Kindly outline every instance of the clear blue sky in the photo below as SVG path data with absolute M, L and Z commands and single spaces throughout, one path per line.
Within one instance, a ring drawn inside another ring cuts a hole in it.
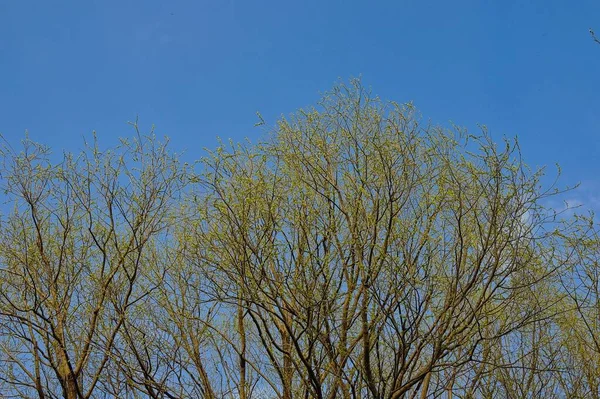
M 414 102 L 425 118 L 444 125 L 451 121 L 473 130 L 485 123 L 495 137 L 519 135 L 526 161 L 534 165 L 552 165 L 558 161 L 564 168 L 564 183 L 584 182 L 578 198 L 587 203 L 597 201 L 600 210 L 600 47 L 591 40 L 588 29 L 593 26 L 600 33 L 600 4 L 599 0 L 417 1 L 212 1 L 102 0 L 54 1 L 0 0 L 0 133 L 15 143 L 27 128 L 32 138 L 50 145 L 57 150 L 77 148 L 83 137 L 95 129 L 105 145 L 116 144 L 116 137 L 131 134 L 126 122 L 139 116 L 143 126 L 156 125 L 158 134 L 171 136 L 175 149 L 200 156 L 202 147 L 215 147 L 217 138 L 256 139 L 263 133 L 254 126 L 257 110 L 270 122 L 301 107 L 314 104 L 321 92 L 329 89 L 338 80 L 362 75 L 363 82 L 385 99 Z

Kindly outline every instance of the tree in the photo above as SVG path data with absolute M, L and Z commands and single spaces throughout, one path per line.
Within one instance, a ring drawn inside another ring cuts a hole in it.
M 139 133 L 132 141 L 124 141 L 116 149 L 102 151 L 96 141 L 77 156 L 68 154 L 58 163 L 54 163 L 48 148 L 25 139 L 21 153 L 5 145 L 2 152 L 2 181 L 13 209 L 2 221 L 0 232 L 0 370 L 0 391 L 11 397 L 63 398 L 68 399 L 98 397 L 97 390 L 112 392 L 113 397 L 125 397 L 127 380 L 112 371 L 118 369 L 119 359 L 114 357 L 117 342 L 125 336 L 131 309 L 151 293 L 159 281 L 153 280 L 145 268 L 165 241 L 165 236 L 173 222 L 174 202 L 185 183 L 186 175 L 174 156 L 153 138 L 142 137 Z
M 56 164 L 47 147 L 26 140 L 20 153 L 6 145 L 2 152 L 1 180 L 13 210 L 0 221 L 0 392 L 16 398 L 78 398 L 355 398 L 596 397 L 600 395 L 598 335 L 598 233 L 592 217 L 562 218 L 542 203 L 561 192 L 555 185 L 542 189 L 544 170 L 530 170 L 524 162 L 516 139 L 495 143 L 484 128 L 475 136 L 459 128 L 447 129 L 422 123 L 413 105 L 385 102 L 373 96 L 356 80 L 336 86 L 316 106 L 280 120 L 260 144 L 222 143 L 192 168 L 182 164 L 155 136 L 142 137 L 134 123 L 135 138 L 103 152 L 96 141 L 76 156 L 68 154 Z
M 206 220 L 197 222 L 196 246 L 209 249 L 197 256 L 218 288 L 214 301 L 225 304 L 223 316 L 239 314 L 239 325 L 245 325 L 243 341 L 255 340 L 254 359 L 236 343 L 234 351 L 256 370 L 276 397 L 356 397 L 393 398 L 437 395 L 472 377 L 481 351 L 526 328 L 536 335 L 554 302 L 541 300 L 540 289 L 565 263 L 554 255 L 555 226 L 539 203 L 554 191 L 539 192 L 541 171 L 531 173 L 521 160 L 518 143 L 507 141 L 499 148 L 484 131 L 479 137 L 420 124 L 412 105 L 387 104 L 371 97 L 357 81 L 348 86 L 338 86 L 321 101 L 319 109 L 304 110 L 278 124 L 268 142 L 255 146 L 221 146 L 207 161 L 202 181 L 206 196 L 200 207 L 206 210 Z
M 566 372 L 564 378 L 569 382 L 565 383 L 569 396 L 578 397 L 600 398 L 600 343 L 598 339 L 600 332 L 600 236 L 593 222 L 593 215 L 588 216 L 577 216 L 580 221 L 577 234 L 566 237 L 565 249 L 569 252 L 569 267 L 561 278 L 565 299 L 562 307 L 570 311 L 562 313 L 559 322 L 562 326 L 561 344 L 564 351 Z

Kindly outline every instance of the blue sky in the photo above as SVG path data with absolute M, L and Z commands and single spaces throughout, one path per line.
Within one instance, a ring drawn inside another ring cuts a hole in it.
M 195 1 L 119 0 L 50 1 L 0 0 L 0 132 L 12 142 L 17 142 L 27 128 L 32 138 L 52 146 L 55 150 L 79 148 L 83 137 L 95 129 L 104 145 L 116 144 L 116 137 L 132 134 L 126 122 L 138 116 L 144 128 L 155 123 L 158 134 L 171 136 L 174 148 L 199 157 L 204 147 L 216 147 L 216 137 L 258 140 L 263 131 L 253 127 L 258 110 L 268 122 L 314 102 L 337 81 L 359 76 L 381 97 L 402 102 L 413 101 L 425 118 L 440 124 L 455 123 L 476 131 L 478 123 L 487 125 L 494 137 L 519 135 L 525 159 L 534 166 L 561 163 L 564 183 L 583 182 L 576 201 L 600 203 L 600 46 L 591 41 L 588 28 L 600 29 L 600 4 L 597 0 L 479 1 Z

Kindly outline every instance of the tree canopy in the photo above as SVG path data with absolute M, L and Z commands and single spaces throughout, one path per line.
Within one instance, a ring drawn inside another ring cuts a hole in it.
M 144 137 L 134 123 L 135 135 L 109 150 L 101 150 L 96 139 L 79 154 L 67 154 L 57 163 L 46 146 L 26 140 L 20 150 L 4 145 L 0 173 L 7 204 L 0 228 L 0 394 L 13 398 L 379 398 L 479 398 L 600 397 L 600 301 L 599 237 L 593 216 L 561 215 L 544 205 L 562 189 L 544 184 L 544 170 L 532 170 L 524 163 L 517 140 L 494 141 L 484 128 L 477 135 L 424 123 L 412 105 L 387 102 L 375 97 L 357 81 L 335 86 L 317 105 L 281 119 L 258 144 L 223 143 L 191 167 L 152 134 Z

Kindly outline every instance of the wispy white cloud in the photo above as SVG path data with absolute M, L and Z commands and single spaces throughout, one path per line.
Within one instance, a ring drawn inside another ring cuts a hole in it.
M 581 215 L 588 215 L 593 212 L 597 221 L 600 214 L 600 182 L 590 181 L 586 181 L 576 188 L 565 193 L 557 196 L 545 201 L 544 205 L 564 217 L 570 217 L 576 214 Z

